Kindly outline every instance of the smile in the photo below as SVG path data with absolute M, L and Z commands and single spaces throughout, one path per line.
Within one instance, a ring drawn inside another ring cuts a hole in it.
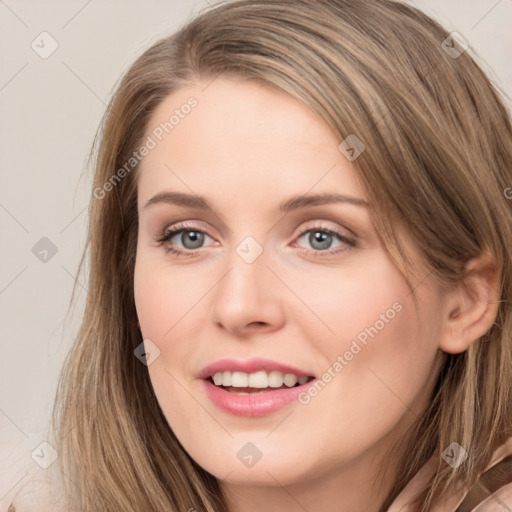
M 231 415 L 249 417 L 259 417 L 269 415 L 294 402 L 298 402 L 298 396 L 317 380 L 315 376 L 306 371 L 278 362 L 260 358 L 245 361 L 230 359 L 221 360 L 208 366 L 202 370 L 198 376 L 201 379 L 204 391 L 211 402 L 222 411 Z

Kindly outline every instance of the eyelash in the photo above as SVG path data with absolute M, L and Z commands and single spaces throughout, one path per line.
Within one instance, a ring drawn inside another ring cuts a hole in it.
M 304 229 L 296 238 L 299 239 L 305 234 L 311 232 L 320 232 L 335 236 L 342 242 L 348 245 L 348 248 L 344 248 L 335 250 L 306 250 L 307 253 L 316 257 L 318 256 L 323 257 L 323 253 L 329 256 L 333 256 L 341 252 L 347 251 L 356 246 L 356 241 L 345 236 L 333 228 L 330 228 L 320 225 Z M 163 246 L 168 241 L 175 235 L 182 232 L 192 231 L 208 235 L 205 231 L 195 228 L 195 227 L 183 224 L 177 224 L 177 225 L 167 228 L 156 238 L 156 242 Z M 200 248 L 193 251 L 187 251 L 179 250 L 166 246 L 164 248 L 166 252 L 179 257 L 193 256 Z

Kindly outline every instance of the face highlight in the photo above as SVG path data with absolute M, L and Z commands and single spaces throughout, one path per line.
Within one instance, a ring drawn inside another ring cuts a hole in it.
M 306 486 L 315 479 L 341 477 L 357 482 L 373 477 L 368 470 L 404 432 L 426 402 L 435 377 L 442 292 L 418 269 L 417 308 L 410 287 L 386 254 L 371 223 L 365 192 L 357 181 L 355 168 L 338 149 L 340 141 L 320 117 L 305 105 L 290 96 L 247 81 L 218 78 L 207 87 L 201 83 L 178 90 L 163 101 L 149 122 L 147 135 L 193 95 L 198 103 L 144 158 L 138 171 L 138 201 L 139 229 L 134 283 L 136 307 L 143 337 L 156 345 L 161 353 L 148 368 L 153 388 L 170 427 L 193 460 L 228 486 Z M 267 391 L 291 393 L 294 371 L 308 378 L 299 395 L 267 412 L 263 397 Z M 223 388 L 237 387 L 247 393 L 259 388 L 252 415 L 249 395 L 240 394 L 240 413 L 218 405 L 219 396 L 237 392 L 218 387 L 211 393 L 215 373 Z M 226 359 L 241 363 L 246 372 L 234 367 L 210 365 Z M 251 360 L 262 359 L 275 368 L 265 371 Z

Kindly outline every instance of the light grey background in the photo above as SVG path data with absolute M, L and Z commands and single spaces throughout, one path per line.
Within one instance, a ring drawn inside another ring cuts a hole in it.
M 1 345 L 0 368 L 0 510 L 6 510 L 13 495 L 38 467 L 30 455 L 44 438 L 60 369 L 78 327 L 85 294 L 81 283 L 76 313 L 64 321 L 80 254 L 84 244 L 92 171 L 85 168 L 85 160 L 111 91 L 122 73 L 140 53 L 158 39 L 171 33 L 192 16 L 214 2 L 205 0 L 154 0 L 145 2 L 102 0 L 45 1 L 0 0 L 0 111 L 1 170 L 0 217 L 2 240 L 0 275 Z M 512 93 L 512 67 L 509 62 L 512 43 L 512 0 L 417 0 L 412 3 L 440 21 L 448 30 L 459 32 L 479 56 L 478 61 L 493 81 L 505 93 L 508 110 Z M 47 237 L 58 248 L 55 255 L 48 254 L 44 263 L 31 250 L 42 237 Z M 39 36 L 45 30 L 58 44 L 57 50 L 45 60 L 31 47 L 32 41 L 40 53 L 51 49 L 49 36 Z

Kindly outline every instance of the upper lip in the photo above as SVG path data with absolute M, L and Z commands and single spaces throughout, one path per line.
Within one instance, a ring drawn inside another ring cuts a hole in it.
M 315 376 L 311 372 L 294 367 L 280 362 L 262 358 L 252 358 L 254 359 L 245 360 L 225 359 L 219 360 L 205 367 L 199 374 L 199 378 L 206 379 L 213 376 L 216 372 L 231 371 L 239 371 L 247 373 L 252 373 L 260 371 L 265 371 L 269 372 L 275 370 L 283 372 L 285 374 L 289 373 L 299 376 Z

